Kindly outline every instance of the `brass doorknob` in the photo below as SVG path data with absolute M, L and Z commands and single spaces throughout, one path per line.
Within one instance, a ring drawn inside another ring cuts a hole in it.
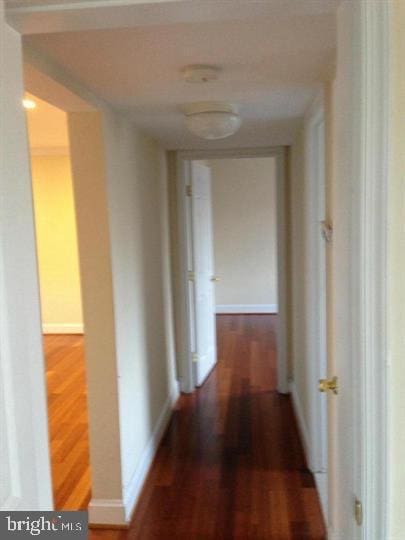
M 333 392 L 336 396 L 338 393 L 338 379 L 335 375 L 333 378 L 329 379 L 320 379 L 318 388 L 320 392 L 326 392 L 329 390 Z
M 220 278 L 216 276 L 213 276 L 211 279 L 212 282 L 219 282 L 220 280 Z

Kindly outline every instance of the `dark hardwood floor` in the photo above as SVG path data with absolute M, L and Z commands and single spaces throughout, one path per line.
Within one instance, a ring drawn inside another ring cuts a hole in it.
M 48 400 L 48 409 L 50 444 L 54 501 L 55 509 L 60 510 L 74 510 L 87 509 L 90 498 L 90 478 L 86 387 L 83 336 L 75 335 L 45 335 L 44 339 Z
M 312 475 L 307 469 L 290 399 L 276 392 L 276 362 L 275 335 L 276 315 L 220 315 L 218 319 L 218 365 L 202 387 L 193 395 L 184 395 L 180 398 L 145 485 L 129 529 L 124 531 L 93 530 L 90 534 L 91 540 L 229 540 L 234 539 L 271 540 L 320 540 L 326 538 L 319 502 Z

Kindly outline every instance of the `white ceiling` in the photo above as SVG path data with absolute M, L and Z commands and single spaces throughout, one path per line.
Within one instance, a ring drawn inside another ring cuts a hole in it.
M 253 0 L 232 0 L 200 3 L 190 0 L 186 2 L 169 2 L 171 24 L 162 24 L 162 10 L 159 17 L 146 17 L 148 6 L 142 5 L 143 24 L 125 28 L 114 28 L 29 35 L 25 37 L 25 43 L 35 48 L 56 62 L 88 88 L 133 118 L 136 124 L 157 139 L 167 148 L 247 147 L 290 144 L 301 117 L 333 64 L 335 45 L 335 12 L 338 1 L 319 0 L 270 0 L 266 2 Z M 182 104 L 206 99 L 230 101 L 239 105 L 243 121 L 240 131 L 229 139 L 213 142 L 202 141 L 185 130 L 181 109 Z M 186 64 L 202 64 L 218 65 L 222 70 L 217 81 L 201 85 L 187 83 L 182 80 L 180 71 Z M 190 13 L 181 10 L 177 4 L 186 4 Z M 149 5 L 152 16 L 156 3 Z M 193 14 L 193 4 L 200 15 Z

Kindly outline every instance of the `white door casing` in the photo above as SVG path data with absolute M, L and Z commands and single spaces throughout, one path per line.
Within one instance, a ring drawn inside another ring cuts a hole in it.
M 285 170 L 286 150 L 282 147 L 268 147 L 270 148 L 218 150 L 200 150 L 178 151 L 176 159 L 177 163 L 176 169 L 178 246 L 178 263 L 179 267 L 178 286 L 178 301 L 179 305 L 176 328 L 179 346 L 178 351 L 178 360 L 179 370 L 178 375 L 181 391 L 188 393 L 194 391 L 194 380 L 192 363 L 192 353 L 195 339 L 193 318 L 194 308 L 194 300 L 189 280 L 189 273 L 192 269 L 190 265 L 192 244 L 189 229 L 186 224 L 191 218 L 191 198 L 186 196 L 187 185 L 191 183 L 191 161 L 196 160 L 220 159 L 233 158 L 272 157 L 276 158 L 277 182 L 277 257 L 278 309 L 277 352 L 277 388 L 280 393 L 288 393 L 287 315 L 288 311 L 287 302 L 288 298 L 287 283 L 287 234 Z
M 195 340 L 195 346 L 193 362 L 194 374 L 194 384 L 199 387 L 205 380 L 216 363 L 216 329 L 215 322 L 214 277 L 213 239 L 212 216 L 211 185 L 211 173 L 209 167 L 200 163 L 191 162 L 191 225 L 193 277 L 194 308 Z
M 356 436 L 356 457 L 354 461 L 357 494 L 363 505 L 363 526 L 359 527 L 361 540 L 385 540 L 389 539 L 387 522 L 388 510 L 387 483 L 389 464 L 387 456 L 389 393 L 387 386 L 387 372 L 389 364 L 386 323 L 387 315 L 387 223 L 388 203 L 390 103 L 389 77 L 390 73 L 390 2 L 359 2 L 358 17 L 360 44 L 355 48 L 361 51 L 361 63 L 358 107 L 354 119 L 359 152 L 359 157 L 354 170 L 354 179 L 358 178 L 355 191 L 352 228 L 354 269 L 352 287 L 358 307 L 353 313 L 357 330 L 353 353 L 359 365 L 353 376 L 354 394 L 357 398 L 355 414 Z

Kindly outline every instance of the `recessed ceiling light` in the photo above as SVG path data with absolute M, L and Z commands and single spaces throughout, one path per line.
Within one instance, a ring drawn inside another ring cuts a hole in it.
M 34 109 L 35 109 L 37 105 L 36 105 L 35 101 L 34 101 L 30 99 L 25 98 L 22 100 L 23 106 L 24 108 L 29 110 Z

